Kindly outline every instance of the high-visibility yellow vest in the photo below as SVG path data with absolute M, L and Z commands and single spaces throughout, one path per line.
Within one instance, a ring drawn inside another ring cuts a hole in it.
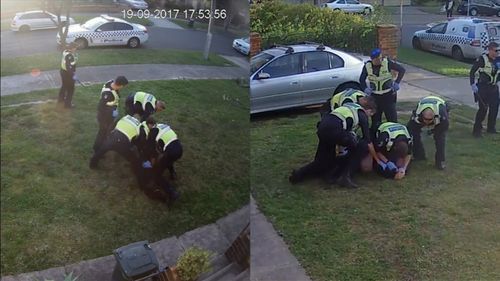
M 128 115 L 126 115 L 120 119 L 116 125 L 115 129 L 121 132 L 127 136 L 131 142 L 133 138 L 138 136 L 140 131 L 140 125 L 141 125 L 140 121 L 135 118 L 135 117 Z
M 151 94 L 143 92 L 137 92 L 134 96 L 134 105 L 136 102 L 140 102 L 142 106 L 143 110 L 146 110 L 146 106 L 149 102 L 155 109 L 156 105 L 156 98 Z
M 484 62 L 484 67 L 478 69 L 479 72 L 485 75 L 489 78 L 489 83 L 492 84 L 496 84 L 497 80 L 498 69 L 494 69 L 492 64 L 489 60 L 488 56 L 485 54 L 482 55 Z
M 368 79 L 370 83 L 370 88 L 372 89 L 374 94 L 379 94 L 379 95 L 387 93 L 392 91 L 392 75 L 389 69 L 388 59 L 383 57 L 381 64 L 380 70 L 378 76 L 374 74 L 373 69 L 372 61 L 368 61 L 365 65 L 366 69 L 367 69 Z
M 65 59 L 68 54 L 72 54 L 70 51 L 66 50 L 64 50 L 62 54 L 61 67 L 63 70 L 67 71 L 66 66 L 66 59 Z M 75 54 L 73 54 L 74 59 L 70 64 L 73 66 L 76 64 L 77 58 Z
M 140 125 L 140 127 L 142 127 L 144 129 L 146 137 L 149 135 L 150 131 L 150 129 L 147 123 L 145 122 L 147 121 L 143 121 Z
M 157 127 L 159 130 L 157 137 L 156 135 L 156 140 L 157 144 L 160 139 L 163 141 L 164 145 L 162 149 L 163 149 L 163 152 L 169 144 L 175 140 L 177 140 L 177 136 L 175 132 L 171 129 L 169 125 L 165 124 L 158 124 Z
M 119 104 L 119 96 L 117 92 L 118 91 L 113 90 L 111 87 L 109 88 L 106 87 L 107 82 L 103 87 L 101 91 L 101 93 L 106 91 L 110 91 L 113 95 L 114 96 L 114 100 L 106 103 L 107 106 L 118 106 Z
M 415 114 L 416 112 L 417 117 L 425 110 L 427 109 L 431 109 L 434 113 L 434 125 L 438 125 L 440 122 L 440 116 L 439 109 L 440 105 L 445 106 L 445 102 L 442 98 L 435 96 L 428 96 L 420 100 L 420 101 L 418 105 Z M 419 123 L 421 122 L 416 117 L 415 120 L 418 124 Z
M 362 108 L 359 104 L 351 103 L 347 103 L 335 109 L 331 112 L 331 114 L 336 116 L 340 119 L 342 120 L 344 130 L 347 130 L 347 120 L 348 118 L 352 118 L 353 122 L 352 126 L 351 131 L 355 131 L 357 128 L 359 124 L 359 119 L 358 110 L 362 109 Z
M 366 97 L 365 93 L 359 90 L 353 89 L 347 89 L 335 95 L 334 95 L 331 100 L 330 102 L 331 106 L 331 110 L 333 110 L 346 103 L 358 103 L 358 100 L 362 97 Z
M 390 151 L 397 137 L 401 136 L 405 136 L 408 140 L 410 143 L 411 141 L 411 136 L 406 126 L 403 125 L 398 123 L 389 122 L 385 122 L 380 125 L 377 131 L 377 137 L 382 133 L 387 133 L 389 137 L 386 146 L 387 151 Z

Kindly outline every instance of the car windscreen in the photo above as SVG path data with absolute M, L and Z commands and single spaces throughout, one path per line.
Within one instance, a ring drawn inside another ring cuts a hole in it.
M 93 30 L 106 21 L 100 18 L 93 18 L 84 23 L 82 26 L 83 27 L 86 29 L 91 30 Z
M 251 73 L 253 73 L 263 66 L 265 64 L 274 58 L 274 56 L 263 52 L 251 58 Z
M 244 41 L 244 42 L 249 44 L 250 43 L 250 39 L 248 37 L 246 38 L 242 38 L 240 39 Z

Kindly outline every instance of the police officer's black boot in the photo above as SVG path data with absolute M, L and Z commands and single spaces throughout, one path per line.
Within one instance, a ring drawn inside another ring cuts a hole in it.
M 288 179 L 291 184 L 295 184 L 301 181 L 301 180 L 297 171 L 294 168 L 291 173 Z
M 173 188 L 174 187 L 170 187 L 166 190 L 168 194 L 167 206 L 169 207 L 180 197 L 180 193 Z
M 343 187 L 352 188 L 358 188 L 359 186 L 353 182 L 351 176 L 351 172 L 349 168 L 346 168 L 343 172 L 341 176 L 338 181 L 339 185 Z

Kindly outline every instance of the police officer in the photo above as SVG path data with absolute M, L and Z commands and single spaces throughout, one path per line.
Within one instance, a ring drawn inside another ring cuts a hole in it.
M 401 179 L 405 176 L 409 164 L 411 160 L 412 138 L 406 126 L 398 123 L 386 122 L 380 125 L 376 133 L 375 146 L 378 156 L 386 165 L 377 165 L 376 170 L 383 176 L 387 178 Z
M 488 111 L 487 133 L 496 134 L 496 121 L 498 113 L 500 100 L 497 82 L 500 81 L 499 77 L 500 73 L 496 64 L 498 56 L 498 44 L 495 42 L 491 42 L 488 46 L 488 53 L 483 55 L 476 60 L 470 71 L 470 81 L 472 90 L 475 96 L 475 101 L 479 103 L 479 108 L 476 115 L 473 130 L 473 136 L 481 138 L 482 124 Z M 475 81 L 475 75 L 479 70 L 479 78 L 477 84 Z
M 377 156 L 370 138 L 368 121 L 368 117 L 373 115 L 376 110 L 376 106 L 372 99 L 363 108 L 360 104 L 348 103 L 334 110 L 329 114 L 325 114 L 317 127 L 317 133 L 319 141 L 315 157 L 313 161 L 297 170 L 293 170 L 288 180 L 293 184 L 301 181 L 307 177 L 320 175 L 331 172 L 331 169 L 336 166 L 336 146 L 339 145 L 346 147 L 348 151 L 346 160 L 347 164 L 342 171 L 340 180 L 338 181 L 341 186 L 356 188 L 358 186 L 351 181 L 351 174 L 359 164 L 361 156 L 358 149 L 358 142 L 354 132 L 358 126 L 361 128 L 363 135 L 365 141 L 371 154 L 378 163 L 380 161 Z
M 362 91 L 353 88 L 349 88 L 338 93 L 333 95 L 330 99 L 328 99 L 321 109 L 321 114 L 330 113 L 335 109 L 346 103 L 357 103 L 362 105 L 366 102 L 366 98 L 369 97 L 367 94 Z
M 142 121 L 146 120 L 150 115 L 156 112 L 162 112 L 165 108 L 165 102 L 158 100 L 151 94 L 144 92 L 137 92 L 129 95 L 126 100 L 126 110 L 127 114 L 132 115 L 132 116 L 136 114 L 140 115 Z
M 142 168 L 149 168 L 151 167 L 141 165 L 141 159 L 134 150 L 134 145 L 138 148 L 140 155 L 144 155 L 144 150 L 150 130 L 157 124 L 153 118 L 149 118 L 141 124 L 134 116 L 126 115 L 117 122 L 116 126 L 110 133 L 104 142 L 94 154 L 91 159 L 89 165 L 90 169 L 97 169 L 98 162 L 108 151 L 112 150 L 116 152 L 126 159 L 131 164 L 132 168 L 138 179 L 139 185 L 143 187 L 144 178 L 143 177 Z
M 179 139 L 176 134 L 168 124 L 157 124 L 157 126 L 151 130 L 148 139 L 148 148 L 151 148 L 147 153 L 148 154 L 148 159 L 156 159 L 152 161 L 154 164 L 153 168 L 154 180 L 156 184 L 162 188 L 168 194 L 170 201 L 167 203 L 171 203 L 176 200 L 177 200 L 180 195 L 178 191 L 167 181 L 163 175 L 164 171 L 168 169 L 170 174 L 170 179 L 174 181 L 177 177 L 174 166 L 174 163 L 182 157 L 183 149 Z
M 397 122 L 397 113 L 396 108 L 397 92 L 400 87 L 399 85 L 405 73 L 405 69 L 397 63 L 385 57 L 381 59 L 381 50 L 377 48 L 371 52 L 371 60 L 365 63 L 360 78 L 360 84 L 362 89 L 369 95 L 373 95 L 377 107 L 377 111 L 373 116 L 371 130 L 373 136 L 382 120 L 382 114 L 384 114 L 388 122 Z M 391 71 L 395 71 L 399 74 L 394 82 Z M 366 82 L 367 77 L 369 81 L 368 86 Z
M 65 108 L 74 108 L 74 105 L 72 103 L 72 99 L 74 92 L 76 76 L 75 72 L 76 72 L 77 55 L 76 52 L 78 45 L 72 41 L 65 49 L 62 54 L 60 74 L 61 75 L 62 85 L 59 92 L 58 103 L 60 104 L 64 103 Z
M 445 169 L 445 150 L 446 136 L 449 126 L 449 108 L 445 101 L 442 98 L 434 96 L 428 96 L 421 99 L 413 113 L 407 127 L 413 139 L 413 150 L 414 160 L 424 160 L 426 159 L 424 147 L 421 138 L 421 131 L 423 127 L 429 128 L 434 135 L 434 139 L 436 148 L 435 159 L 435 165 L 437 169 L 441 170 Z
M 127 78 L 123 76 L 118 76 L 115 80 L 111 80 L 105 83 L 101 91 L 101 97 L 98 105 L 97 112 L 97 118 L 99 125 L 99 130 L 96 137 L 93 148 L 95 152 L 104 141 L 109 133 L 114 127 L 114 120 L 118 117 L 119 111 L 118 113 L 119 99 L 119 91 L 128 84 Z

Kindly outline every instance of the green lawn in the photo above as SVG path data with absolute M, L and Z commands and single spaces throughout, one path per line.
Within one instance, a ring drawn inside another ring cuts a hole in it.
M 232 63 L 215 54 L 210 54 L 209 59 L 205 60 L 201 52 L 194 51 L 174 50 L 152 49 L 129 49 L 125 48 L 97 48 L 81 50 L 78 51 L 79 60 L 76 67 L 87 66 L 109 65 L 130 64 L 183 64 L 204 65 L 227 66 L 233 66 Z M 12 58 L 1 58 L 1 69 L 0 76 L 29 73 L 32 69 L 47 70 L 51 70 L 60 69 L 61 53 L 49 53 L 47 54 L 41 54 Z
M 437 73 L 449 76 L 468 76 L 470 71 L 471 65 L 466 63 L 455 60 L 450 57 L 440 55 L 413 49 L 411 48 L 400 47 L 398 50 L 398 61 L 409 64 Z
M 474 111 L 464 106 L 453 105 L 451 116 L 451 124 L 447 146 L 447 171 L 438 171 L 433 167 L 434 148 L 432 138 L 424 134 L 428 162 L 413 163 L 408 176 L 401 181 L 386 180 L 373 174 L 354 176 L 355 180 L 362 188 L 352 190 L 329 186 L 321 180 L 311 180 L 295 185 L 289 184 L 287 179 L 291 170 L 307 163 L 313 159 L 317 144 L 316 123 L 319 118 L 319 113 L 279 115 L 274 118 L 256 118 L 251 124 L 251 174 L 252 192 L 263 212 L 270 219 L 313 280 L 318 281 L 349 280 L 375 281 L 384 280 L 500 280 L 500 272 L 498 267 L 500 235 L 500 172 L 498 164 L 500 160 L 500 136 L 488 136 L 481 140 L 473 139 L 471 134 Z M 414 108 L 414 104 L 399 105 L 399 110 L 406 111 Z M 401 121 L 406 123 L 409 117 L 400 115 Z
M 434 14 L 446 14 L 443 12 L 441 12 L 441 8 L 445 4 L 437 1 L 429 1 L 427 2 L 422 3 L 422 5 L 418 6 L 418 10 L 419 9 L 424 12 Z M 457 13 L 456 11 L 457 5 L 460 3 L 457 0 L 453 9 L 454 11 L 452 12 Z
M 162 81 L 132 82 L 122 93 L 121 110 L 123 114 L 123 101 L 129 92 L 142 90 L 154 93 L 158 98 L 166 101 L 167 110 L 155 115 L 157 120 L 169 123 L 177 133 L 184 147 L 184 156 L 175 164 L 179 178 L 175 185 L 182 194 L 180 200 L 169 210 L 161 203 L 148 199 L 139 189 L 126 161 L 110 151 L 100 163 L 100 170 L 89 170 L 88 165 L 97 131 L 96 110 L 101 84 L 86 88 L 77 87 L 74 101 L 77 107 L 74 111 L 57 110 L 54 103 L 39 105 L 25 105 L 15 108 L 1 108 L 1 149 L 1 245 L 2 275 L 39 270 L 111 254 L 113 249 L 132 242 L 142 240 L 156 241 L 213 222 L 248 202 L 249 170 L 248 113 L 248 89 L 239 87 L 236 82 L 227 80 L 201 81 Z M 57 90 L 48 90 L 0 98 L 3 105 L 57 97 Z

